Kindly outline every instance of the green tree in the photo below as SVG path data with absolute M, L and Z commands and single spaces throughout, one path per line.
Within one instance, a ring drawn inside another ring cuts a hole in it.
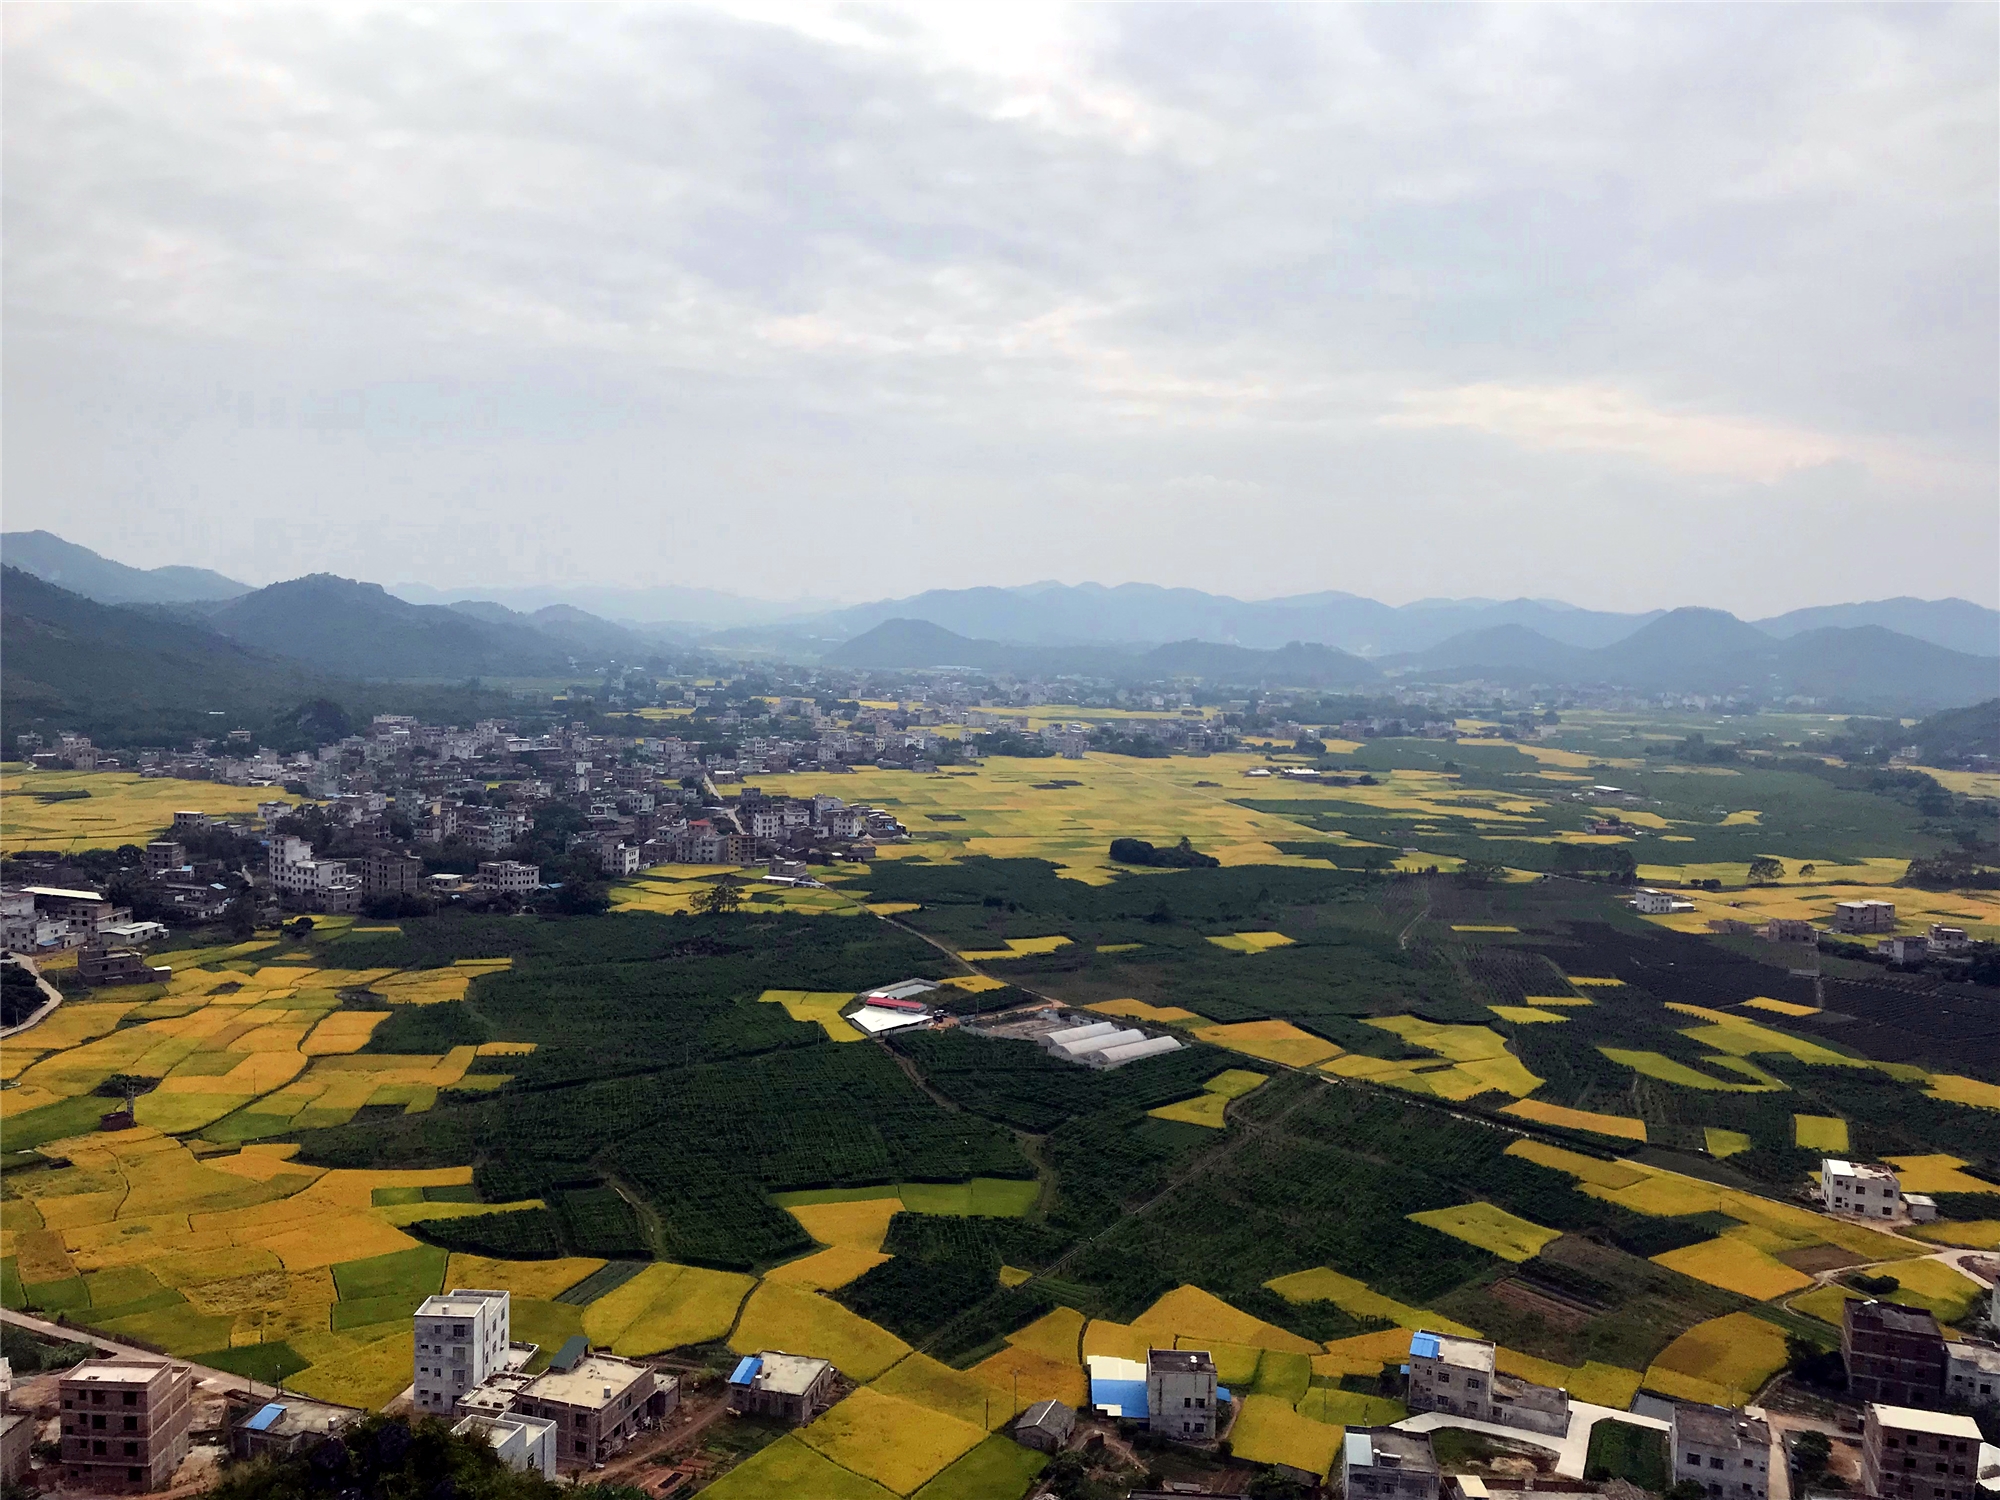
M 742 903 L 738 882 L 734 876 L 725 875 L 694 898 L 694 907 L 697 912 L 707 915 L 727 915 L 737 911 Z
M 1781 861 L 1769 856 L 1759 856 L 1750 862 L 1748 868 L 1748 880 L 1754 884 L 1767 883 L 1782 880 L 1786 873 L 1785 868 Z

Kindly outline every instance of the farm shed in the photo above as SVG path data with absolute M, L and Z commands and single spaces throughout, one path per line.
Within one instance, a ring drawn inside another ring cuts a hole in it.
M 1105 1048 L 1088 1055 L 1083 1060 L 1090 1065 L 1107 1069 L 1121 1066 L 1127 1063 L 1180 1050 L 1181 1042 L 1170 1036 L 1158 1036 Z

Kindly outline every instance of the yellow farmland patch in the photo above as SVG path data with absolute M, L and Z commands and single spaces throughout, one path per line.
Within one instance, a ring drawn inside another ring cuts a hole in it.
M 1571 976 L 1565 975 L 1566 980 L 1572 985 L 1587 988 L 1609 988 L 1622 987 L 1625 982 L 1621 979 L 1610 977 Z
M 1314 1357 L 1312 1367 L 1315 1376 L 1336 1379 L 1346 1375 L 1372 1376 L 1379 1374 L 1384 1365 L 1408 1360 L 1412 1332 L 1398 1326 L 1327 1343 L 1326 1354 Z
M 1588 997 L 1571 994 L 1572 995 L 1531 995 L 1523 997 L 1523 1002 L 1531 1006 L 1546 1007 L 1550 1006 L 1563 1007 L 1589 1006 L 1595 1003 Z
M 1254 954 L 1293 944 L 1295 940 L 1281 933 L 1273 931 L 1238 932 L 1217 936 L 1209 936 L 1206 940 L 1213 945 L 1241 953 Z
M 1929 1093 L 1948 1102 L 1976 1107 L 2000 1110 L 2000 1085 L 1964 1077 L 1940 1074 L 1931 1076 Z
M 792 1206 L 787 1209 L 816 1241 L 822 1244 L 844 1246 L 879 1253 L 890 1219 L 903 1209 L 902 1200 L 891 1191 L 892 1196 L 856 1201 Z
M 1508 925 L 1451 924 L 1451 931 L 1465 933 L 1515 934 L 1519 932 L 1519 927 Z
M 1843 1153 L 1849 1150 L 1849 1132 L 1847 1120 L 1837 1117 L 1793 1114 L 1795 1144 L 1801 1149 Z
M 1654 1262 L 1690 1277 L 1755 1300 L 1766 1301 L 1811 1285 L 1812 1278 L 1799 1272 L 1740 1237 L 1726 1235 L 1651 1257 Z
M 1280 1019 L 1198 1027 L 1193 1033 L 1202 1040 L 1264 1060 L 1296 1067 L 1308 1067 L 1339 1054 L 1342 1048 Z
M 1193 1025 L 1207 1026 L 1213 1024 L 1194 1012 L 1178 1006 L 1156 1006 L 1134 999 L 1119 999 L 1091 1004 L 1087 1008 L 1094 1012 L 1160 1024 Z
M 1056 1359 L 1033 1348 L 1014 1343 L 974 1365 L 967 1372 L 994 1391 L 996 1411 L 1003 1403 L 1023 1408 L 1039 1400 L 1054 1399 L 1079 1408 L 1089 1399 L 1085 1373 L 1073 1353 L 1066 1359 Z
M 870 1381 L 910 1352 L 908 1345 L 894 1335 L 815 1292 L 768 1282 L 758 1285 L 743 1306 L 730 1339 L 730 1347 L 739 1353 L 754 1353 L 761 1349 L 783 1349 L 827 1359 L 852 1380 Z
M 450 1256 L 444 1284 L 448 1287 L 471 1287 L 503 1289 L 521 1297 L 549 1300 L 602 1268 L 606 1262 L 593 1258 L 578 1257 L 538 1261 L 513 1261 L 456 1253 Z
M 1196 1286 L 1184 1285 L 1165 1294 L 1132 1321 L 1134 1328 L 1165 1343 L 1171 1338 L 1211 1339 L 1283 1352 L 1314 1354 L 1319 1348 L 1309 1340 L 1244 1313 Z
M 1903 1191 L 1927 1194 L 1946 1192 L 1992 1193 L 1996 1191 L 1995 1185 L 1960 1171 L 1969 1162 L 1954 1156 L 1938 1154 L 1893 1156 L 1883 1158 L 1896 1168 Z
M 997 1401 L 992 1387 L 969 1373 L 954 1369 L 922 1353 L 911 1353 L 870 1384 L 872 1389 L 988 1431 L 1007 1423 L 1013 1415 L 1003 1394 Z
M 1567 1021 L 1567 1017 L 1559 1013 L 1534 1007 L 1502 1004 L 1494 1004 L 1487 1007 L 1501 1018 L 1519 1024 L 1549 1023 Z
M 1233 1453 L 1255 1463 L 1284 1464 L 1322 1478 L 1329 1472 L 1342 1435 L 1342 1428 L 1301 1415 L 1291 1404 L 1276 1396 L 1253 1394 L 1241 1398 L 1239 1412 L 1230 1435 Z
M 766 1280 L 822 1291 L 829 1291 L 845 1285 L 891 1258 L 887 1255 L 850 1246 L 836 1245 L 779 1266 L 766 1273 Z
M 1570 1108 L 1525 1098 L 1505 1108 L 1502 1112 L 1548 1125 L 1606 1136 L 1643 1142 L 1647 1141 L 1647 1127 L 1642 1119 Z
M 1011 938 L 1005 940 L 1005 947 L 998 949 L 967 951 L 958 955 L 968 962 L 997 961 L 1049 953 L 1073 942 L 1068 936 L 1053 935 L 1036 938 Z
M 1682 1334 L 1657 1355 L 1645 1378 L 1646 1386 L 1671 1396 L 1732 1406 L 1746 1404 L 1770 1376 L 1786 1364 L 1785 1334 L 1777 1326 L 1740 1311 L 1700 1324 Z
M 1709 1154 L 1720 1160 L 1752 1149 L 1753 1142 L 1747 1133 L 1719 1127 L 1704 1127 L 1705 1146 Z
M 1912 1259 L 1899 1264 L 1887 1272 L 1898 1279 L 1899 1286 L 1892 1300 L 1928 1308 L 1942 1323 L 1951 1324 L 1964 1320 L 1984 1300 L 1986 1288 L 1971 1280 L 1947 1261 L 1935 1259 Z
M 1906 1232 L 1933 1244 L 1988 1250 L 2000 1249 L 2000 1220 L 1934 1222 L 1916 1226 Z
M 1268 1075 L 1232 1068 L 1208 1080 L 1203 1086 L 1203 1092 L 1193 1098 L 1158 1107 L 1148 1112 L 1150 1116 L 1220 1129 L 1226 1126 L 1225 1111 L 1229 1101 L 1247 1094 L 1266 1081 Z
M 837 1042 L 857 1042 L 864 1039 L 861 1033 L 840 1016 L 841 1009 L 854 1002 L 854 995 L 846 992 L 814 992 L 783 990 L 767 990 L 759 996 L 760 1001 L 780 1004 L 794 1020 L 820 1025 L 830 1039 Z
M 1560 1237 L 1560 1231 L 1549 1229 L 1513 1215 L 1490 1203 L 1476 1201 L 1454 1207 L 1413 1213 L 1407 1216 L 1410 1220 L 1467 1242 L 1509 1261 L 1518 1262 L 1532 1258 L 1547 1244 Z
M 1398 1077 L 1384 1074 L 1382 1081 L 1456 1100 L 1474 1097 L 1479 1093 L 1498 1091 L 1525 1097 L 1544 1083 L 1507 1050 L 1506 1039 L 1484 1026 L 1447 1025 L 1430 1022 L 1413 1015 L 1370 1018 L 1366 1024 L 1391 1032 L 1412 1045 L 1422 1047 L 1454 1062 L 1450 1069 L 1425 1070 Z
M 1765 997 L 1756 997 L 1742 1002 L 1745 1007 L 1758 1009 L 1794 1018 L 1820 1014 L 1819 1008 Z
M 974 974 L 951 977 L 942 981 L 944 985 L 956 988 L 969 993 L 977 994 L 1007 987 L 1005 981 L 982 974 Z
M 1381 1318 L 1408 1329 L 1420 1328 L 1467 1337 L 1479 1337 L 1478 1331 L 1434 1312 L 1410 1306 L 1371 1289 L 1366 1284 L 1322 1265 L 1270 1280 L 1264 1284 L 1293 1303 L 1327 1301 L 1358 1317 Z
M 1506 1154 L 1526 1159 L 1609 1189 L 1626 1188 L 1647 1179 L 1648 1174 L 1640 1169 L 1622 1162 L 1608 1162 L 1537 1141 L 1525 1139 L 1513 1142 L 1507 1149 Z
M 1015 1347 L 1032 1350 L 1052 1358 L 1075 1365 L 1079 1360 L 1085 1321 L 1083 1315 L 1068 1307 L 1057 1307 L 1033 1322 L 1006 1336 L 1006 1342 Z
M 0 852 L 11 854 L 26 849 L 50 849 L 67 852 L 115 848 L 127 844 L 143 845 L 170 826 L 176 810 L 195 808 L 214 814 L 254 813 L 260 800 L 270 800 L 271 789 L 161 778 L 151 779 L 125 772 L 72 772 L 39 770 L 0 776 Z M 45 803 L 39 797 L 60 793 L 85 794 Z
M 1728 1081 L 1700 1072 L 1656 1051 L 1601 1047 L 1597 1049 L 1610 1060 L 1646 1076 L 1681 1086 L 1717 1092 L 1767 1092 L 1781 1090 L 1786 1086 L 1757 1069 L 1757 1079 L 1745 1074 L 1744 1082 Z M 1720 1058 L 1703 1059 L 1713 1065 L 1720 1065 Z

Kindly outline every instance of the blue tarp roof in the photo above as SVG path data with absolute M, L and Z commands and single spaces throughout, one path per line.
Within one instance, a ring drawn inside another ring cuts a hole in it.
M 1411 1358 L 1439 1358 L 1441 1351 L 1440 1341 L 1436 1335 L 1420 1332 L 1413 1336 L 1410 1349 Z
M 1090 1383 L 1092 1405 L 1101 1408 L 1116 1407 L 1124 1418 L 1143 1418 L 1148 1416 L 1147 1383 L 1144 1379 L 1134 1380 L 1122 1380 L 1093 1378 Z
M 761 1359 L 756 1356 L 743 1356 L 729 1378 L 728 1385 L 748 1385 L 754 1378 L 761 1366 Z
M 264 1431 L 283 1415 L 286 1409 L 283 1403 L 274 1402 L 266 1405 L 251 1417 L 245 1424 L 250 1430 Z
M 1233 1396 L 1228 1388 L 1217 1386 L 1217 1399 L 1220 1401 L 1233 1401 Z

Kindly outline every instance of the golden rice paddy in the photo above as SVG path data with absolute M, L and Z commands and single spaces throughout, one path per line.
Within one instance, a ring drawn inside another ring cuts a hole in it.
M 1476 1201 L 1455 1207 L 1414 1213 L 1407 1216 L 1410 1220 L 1462 1240 L 1506 1260 L 1518 1262 L 1532 1258 L 1547 1244 L 1560 1237 L 1560 1231 L 1539 1226 L 1486 1202 Z

